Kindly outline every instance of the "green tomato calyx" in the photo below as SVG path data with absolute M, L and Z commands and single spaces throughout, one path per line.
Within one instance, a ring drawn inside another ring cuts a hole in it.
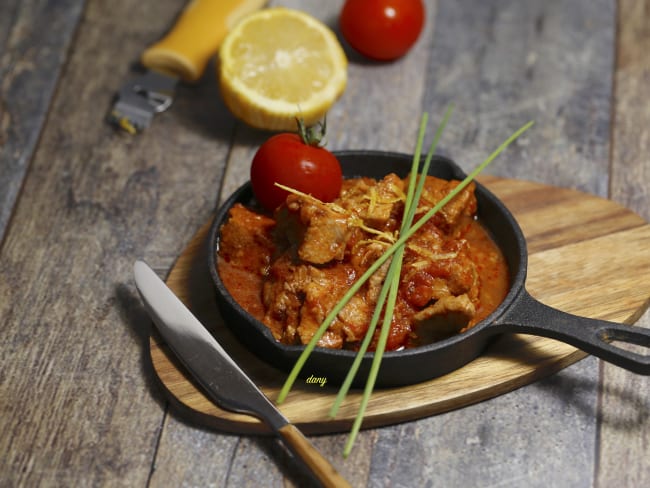
M 305 124 L 303 119 L 297 117 L 296 120 L 298 127 L 298 133 L 304 144 L 316 147 L 324 147 L 326 144 L 326 118 L 321 123 L 320 120 L 317 124 L 307 127 Z

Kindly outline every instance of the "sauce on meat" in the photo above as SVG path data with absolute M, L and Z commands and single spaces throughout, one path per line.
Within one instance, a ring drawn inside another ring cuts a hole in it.
M 400 225 L 407 180 L 392 174 L 380 180 L 361 178 L 345 180 L 340 197 L 332 203 L 324 203 L 302 194 L 291 194 L 273 216 L 259 213 L 240 204 L 233 205 L 228 219 L 221 229 L 217 265 L 223 283 L 237 302 L 270 329 L 277 340 L 287 344 L 307 344 L 329 311 L 342 297 L 350 286 L 394 241 Z M 448 337 L 468 329 L 489 315 L 503 300 L 509 288 L 508 271 L 503 255 L 476 218 L 475 186 L 471 183 L 408 240 L 405 249 L 398 296 L 392 320 L 387 350 L 418 346 Z M 342 310 L 317 345 L 322 347 L 356 349 L 365 336 L 388 265 L 384 264 Z M 416 214 L 416 221 L 459 183 L 428 176 Z

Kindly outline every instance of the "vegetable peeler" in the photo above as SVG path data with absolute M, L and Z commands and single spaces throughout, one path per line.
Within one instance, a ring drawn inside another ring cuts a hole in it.
M 144 74 L 129 81 L 118 91 L 108 117 L 110 123 L 131 134 L 136 134 L 148 127 L 155 115 L 168 109 L 172 105 L 176 85 L 180 81 L 192 83 L 197 81 L 202 75 L 211 57 L 215 55 L 225 35 L 244 16 L 264 6 L 268 0 L 192 0 L 185 7 L 171 30 L 161 39 L 146 49 L 140 57 L 140 62 L 147 70 Z

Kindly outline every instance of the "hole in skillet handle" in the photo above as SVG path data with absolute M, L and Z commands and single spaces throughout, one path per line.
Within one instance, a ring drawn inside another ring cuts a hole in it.
M 438 342 L 414 348 L 384 353 L 376 387 L 395 387 L 422 382 L 454 371 L 480 355 L 490 340 L 500 329 L 489 327 L 493 320 L 503 314 L 523 289 L 526 274 L 527 254 L 524 236 L 514 218 L 501 201 L 483 186 L 477 183 L 478 218 L 491 235 L 504 254 L 509 268 L 511 288 L 505 299 L 491 315 L 468 331 Z M 244 310 L 233 298 L 224 285 L 217 270 L 217 258 L 220 228 L 227 219 L 229 209 L 236 203 L 255 204 L 251 184 L 246 183 L 231 195 L 218 210 L 209 233 L 208 267 L 215 286 L 217 305 L 228 328 L 249 350 L 273 367 L 289 373 L 304 348 L 301 346 L 284 345 L 276 341 L 267 327 Z M 379 179 L 392 172 L 404 177 L 409 173 L 413 156 L 407 154 L 378 151 L 343 151 L 335 153 L 341 164 L 345 177 L 367 176 Z M 328 384 L 341 384 L 357 354 L 353 351 L 315 348 L 301 372 L 301 377 L 326 377 Z M 428 174 L 445 179 L 461 180 L 467 175 L 449 158 L 434 156 Z M 363 386 L 371 365 L 373 354 L 368 352 L 364 357 L 353 386 Z

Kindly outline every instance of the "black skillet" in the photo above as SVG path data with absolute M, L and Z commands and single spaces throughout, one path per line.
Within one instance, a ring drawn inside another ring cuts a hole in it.
M 468 331 L 438 342 L 405 350 L 385 352 L 377 380 L 377 386 L 384 387 L 413 384 L 446 374 L 459 368 L 479 356 L 493 337 L 506 332 L 531 334 L 557 339 L 633 372 L 646 375 L 650 374 L 650 355 L 638 354 L 615 346 L 610 341 L 620 341 L 650 348 L 650 330 L 568 314 L 547 306 L 533 298 L 525 289 L 527 265 L 527 251 L 524 237 L 518 224 L 502 202 L 483 186 L 477 183 L 478 218 L 489 231 L 505 256 L 510 270 L 510 290 L 505 299 L 493 313 Z M 209 267 L 216 289 L 218 306 L 227 326 L 244 345 L 271 365 L 287 371 L 292 368 L 303 348 L 299 346 L 289 346 L 278 343 L 267 328 L 238 305 L 226 289 L 217 272 L 216 258 L 219 242 L 219 229 L 227 218 L 228 210 L 237 202 L 247 205 L 254 203 L 251 186 L 249 182 L 238 189 L 219 209 L 209 234 Z M 365 176 L 380 178 L 391 172 L 405 177 L 411 166 L 412 156 L 404 154 L 372 151 L 348 151 L 336 153 L 346 177 Z M 301 372 L 302 376 L 326 377 L 329 383 L 341 383 L 356 355 L 353 351 L 315 348 Z M 453 161 L 442 157 L 434 157 L 429 173 L 440 178 L 462 180 L 466 175 Z M 355 384 L 364 385 L 372 358 L 372 353 L 366 353 Z

